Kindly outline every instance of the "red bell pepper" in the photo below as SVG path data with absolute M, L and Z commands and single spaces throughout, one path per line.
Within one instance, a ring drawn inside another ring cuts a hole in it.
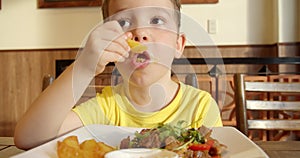
M 214 140 L 209 140 L 204 144 L 191 144 L 193 145 L 189 146 L 189 150 L 190 149 L 194 151 L 201 151 L 210 150 L 210 149 L 213 145 L 214 144 Z

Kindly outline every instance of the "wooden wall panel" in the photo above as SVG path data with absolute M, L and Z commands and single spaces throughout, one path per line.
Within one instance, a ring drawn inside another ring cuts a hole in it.
M 28 108 L 30 104 L 40 93 L 42 89 L 42 84 L 43 76 L 47 74 L 54 75 L 55 71 L 55 59 L 72 59 L 75 57 L 77 50 L 23 50 L 21 51 L 1 51 L 0 54 L 0 88 L 1 86 L 0 95 L 0 136 L 12 136 L 14 131 L 15 124 L 25 112 Z
M 55 60 L 60 59 L 74 59 L 78 49 L 64 49 L 60 50 L 54 49 L 52 50 L 20 50 L 0 51 L 0 130 L 0 136 L 13 136 L 14 128 L 16 123 L 29 107 L 31 103 L 42 91 L 42 81 L 44 76 L 48 74 L 55 75 Z M 261 56 L 265 57 L 268 56 L 273 57 L 278 55 L 278 44 L 273 45 L 228 46 L 218 46 L 217 49 L 220 53 L 222 57 L 257 57 Z M 194 47 L 187 47 L 184 53 L 184 57 L 209 57 L 214 55 L 216 48 L 214 47 L 201 47 L 200 52 Z M 226 73 L 247 72 L 256 72 L 262 65 L 226 65 Z M 206 65 L 195 67 L 196 72 L 205 74 L 209 69 Z M 204 85 L 202 88 L 208 91 L 212 91 L 212 87 L 200 81 L 200 85 Z M 299 44 L 295 47 L 289 49 L 296 49 L 299 54 Z M 186 71 L 184 67 L 177 70 Z M 283 45 L 280 49 L 285 50 Z M 228 92 L 233 91 L 230 88 Z M 207 78 L 207 75 L 202 78 Z M 201 81 L 201 74 L 199 78 Z
M 278 57 L 277 53 L 278 53 L 276 44 L 271 44 L 273 45 L 247 45 L 249 46 L 241 45 L 224 46 L 212 47 L 202 47 L 198 48 L 192 47 L 191 46 L 187 47 L 183 55 L 185 57 L 193 57 L 197 58 L 206 57 L 255 57 Z M 226 65 L 225 67 L 226 73 L 230 74 L 239 72 L 240 73 L 251 72 L 255 72 L 259 71 L 262 67 L 264 65 Z M 272 66 L 269 68 L 273 71 L 277 72 L 278 70 L 277 66 Z
M 300 56 L 300 43 L 285 43 L 283 44 L 279 44 L 278 47 L 278 56 L 283 57 L 287 57 Z M 284 72 L 300 72 L 300 65 L 280 65 L 279 67 L 279 71 Z

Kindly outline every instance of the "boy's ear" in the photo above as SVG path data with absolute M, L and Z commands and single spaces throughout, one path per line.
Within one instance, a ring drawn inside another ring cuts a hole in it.
M 176 50 L 175 58 L 180 58 L 183 53 L 185 46 L 186 41 L 186 37 L 185 34 L 181 33 L 178 35 Z

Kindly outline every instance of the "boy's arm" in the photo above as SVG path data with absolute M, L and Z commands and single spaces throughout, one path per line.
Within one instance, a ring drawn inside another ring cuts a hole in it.
M 72 108 L 76 102 L 73 97 L 72 87 L 72 82 L 73 65 L 72 65 L 66 69 L 56 81 L 47 88 L 42 93 L 33 103 L 26 113 L 18 123 L 15 129 L 15 135 L 14 137 L 16 146 L 23 149 L 29 149 L 36 146 L 46 142 L 54 138 L 58 135 L 59 130 L 63 124 L 64 120 L 69 120 L 70 114 L 69 114 Z M 75 126 L 69 128 L 75 128 L 81 126 L 78 122 Z
M 91 33 L 84 48 L 80 53 L 78 57 L 73 64 L 66 69 L 48 88 L 44 90 L 40 96 L 34 101 L 24 116 L 19 121 L 15 129 L 15 136 L 14 136 L 16 147 L 24 149 L 29 149 L 53 139 L 59 135 L 59 132 L 64 132 L 83 126 L 77 115 L 71 112 L 72 107 L 74 106 L 84 92 L 86 88 L 95 75 L 102 73 L 107 63 L 124 61 L 128 54 L 129 47 L 126 41 L 131 35 L 129 34 L 125 34 L 117 21 L 111 21 L 95 28 Z
M 73 130 L 75 129 L 73 128 L 78 128 L 83 126 L 83 123 L 82 122 L 76 113 L 72 111 L 70 111 L 67 116 L 67 117 L 62 124 L 60 129 L 58 133 L 59 136 L 67 133 Z

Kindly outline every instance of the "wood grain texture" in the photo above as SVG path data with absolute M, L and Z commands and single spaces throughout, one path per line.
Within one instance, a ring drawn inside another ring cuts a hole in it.
M 41 8 L 56 8 L 73 7 L 96 7 L 101 6 L 102 2 L 102 0 L 59 0 L 61 1 L 53 0 L 38 0 L 38 7 Z M 211 4 L 212 3 L 218 3 L 219 0 L 181 0 L 182 4 L 202 4 L 207 3 Z M 1 3 L 0 6 L 1 8 Z
M 234 79 L 236 88 L 235 95 L 236 106 L 237 120 L 237 128 L 246 135 L 251 138 L 253 135 L 250 133 L 257 132 L 264 132 L 265 134 L 258 136 L 263 140 L 278 140 L 291 139 L 291 131 L 300 131 L 300 125 L 299 114 L 300 110 L 299 103 L 300 89 L 300 84 L 299 80 L 294 82 L 288 82 L 284 81 L 278 82 L 270 81 L 270 77 L 268 77 L 268 81 L 263 82 L 257 81 L 248 81 L 245 79 L 246 75 L 242 74 L 235 74 Z M 258 93 L 263 93 L 267 94 L 267 97 L 263 98 L 252 97 L 248 94 L 253 92 Z M 250 76 L 254 79 L 256 77 L 261 78 L 261 76 Z M 299 74 L 292 78 L 299 78 Z M 284 75 L 275 75 L 278 76 L 286 76 Z M 276 79 L 273 76 L 272 79 Z M 296 136 L 294 139 L 298 139 Z
M 74 59 L 78 49 L 50 49 L 48 50 L 0 50 L 0 88 L 0 136 L 13 136 L 14 128 L 16 123 L 29 107 L 31 102 L 39 95 L 42 90 L 42 85 L 43 77 L 49 74 L 55 77 L 55 60 L 60 59 Z M 220 57 L 277 57 L 277 45 L 232 45 L 230 46 L 205 47 L 198 48 L 190 46 L 186 47 L 183 56 L 186 57 L 212 57 L 214 53 L 218 52 Z M 206 65 L 198 65 L 193 68 L 197 73 L 201 73 L 206 75 L 198 75 L 198 83 L 200 88 L 212 93 L 215 89 L 215 81 L 207 75 L 207 72 L 210 68 Z M 260 69 L 262 65 L 226 65 L 226 69 L 227 73 L 235 73 L 256 72 Z M 230 86 L 226 86 L 226 100 L 221 107 L 231 107 L 226 109 L 228 110 L 235 107 L 232 98 L 234 92 L 231 75 L 227 75 L 228 77 L 226 80 Z M 227 117 L 230 117 L 229 124 L 225 125 L 235 125 L 234 113 L 230 112 Z M 188 72 L 186 67 L 179 66 L 174 68 L 179 72 Z M 108 83 L 107 77 L 96 79 L 100 83 Z M 298 48 L 299 43 L 295 44 L 289 46 L 289 50 Z M 274 66 L 272 70 L 276 71 L 278 67 Z M 184 79 L 185 76 L 180 76 L 177 77 Z
M 15 124 L 25 112 L 28 108 L 32 101 L 39 95 L 42 90 L 42 84 L 43 76 L 47 74 L 54 75 L 55 71 L 55 59 L 64 59 L 75 58 L 76 50 L 64 50 L 46 51 L 48 50 L 29 51 L 23 50 L 25 51 L 14 51 L 0 52 L 0 85 L 1 89 L 0 94 L 0 136 L 12 136 L 14 131 Z
M 270 158 L 298 158 L 300 154 L 300 141 L 256 141 L 255 143 L 260 147 L 267 153 Z
M 211 3 L 218 3 L 219 0 L 181 0 L 181 3 L 184 4 L 196 4 Z
M 101 6 L 102 0 L 59 0 L 61 1 L 53 0 L 38 0 L 38 7 L 41 8 L 56 8 L 73 7 L 94 7 Z

